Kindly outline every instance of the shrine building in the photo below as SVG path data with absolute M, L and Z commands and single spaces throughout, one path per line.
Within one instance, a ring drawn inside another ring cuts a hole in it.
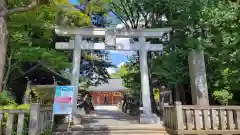
M 128 91 L 128 89 L 122 85 L 122 79 L 109 79 L 108 82 L 97 86 L 92 86 L 87 89 L 91 94 L 92 96 L 92 103 L 95 105 L 112 105 L 117 104 L 121 101 L 123 92 L 124 93 L 127 93 Z

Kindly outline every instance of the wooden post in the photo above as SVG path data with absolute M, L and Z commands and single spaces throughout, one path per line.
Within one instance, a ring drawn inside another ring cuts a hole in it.
M 238 110 L 236 110 L 236 129 L 240 130 L 240 111 Z
M 184 128 L 183 117 L 183 113 L 182 106 L 181 102 L 175 101 L 175 109 L 176 123 L 177 121 L 176 126 L 176 130 L 183 130 Z
M 113 97 L 114 99 L 113 95 L 114 97 L 113 93 L 111 96 L 112 100 L 112 105 L 114 104 Z
M 166 127 L 167 122 L 167 118 L 165 117 L 167 117 L 166 113 L 167 114 L 165 109 L 165 105 L 166 106 L 170 105 L 167 103 L 163 103 L 162 101 L 161 106 L 163 106 L 163 120 Z
M 98 95 L 97 93 L 97 104 L 100 105 L 99 93 Z
M 6 129 L 6 135 L 11 135 L 13 130 L 13 126 L 14 114 L 13 113 L 9 113 L 8 116 L 6 126 L 7 124 Z
M 34 104 L 31 104 L 30 113 L 29 125 L 29 129 L 28 134 L 31 135 L 38 135 L 39 133 L 40 126 L 39 124 L 40 108 L 40 104 L 36 103 L 32 103 Z
M 172 91 L 169 91 L 169 100 L 171 101 L 169 101 L 171 105 L 173 104 Z

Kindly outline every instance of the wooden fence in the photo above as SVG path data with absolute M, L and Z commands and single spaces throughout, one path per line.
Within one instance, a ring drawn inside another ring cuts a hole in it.
M 31 104 L 31 106 L 29 110 L 17 110 L 19 109 L 13 110 L 0 110 L 0 135 L 4 134 L 6 135 L 10 135 L 14 134 L 14 129 L 17 129 L 16 132 L 17 135 L 21 135 L 25 134 L 32 135 L 37 135 L 41 134 L 51 127 L 51 123 L 52 107 L 50 106 L 43 105 L 45 106 L 43 106 L 39 104 Z M 28 127 L 28 130 L 24 129 Z M 6 124 L 5 122 L 6 120 Z
M 164 123 L 167 130 L 172 134 L 177 134 L 181 135 L 188 134 L 194 135 L 192 134 L 203 134 L 207 135 L 208 134 L 229 135 L 240 135 L 240 106 L 208 106 L 186 105 L 181 105 L 181 102 L 175 102 L 175 105 L 164 105 Z

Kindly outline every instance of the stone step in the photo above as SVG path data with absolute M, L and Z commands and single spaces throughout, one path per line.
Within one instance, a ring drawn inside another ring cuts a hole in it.
M 158 131 L 142 130 L 111 130 L 107 131 L 77 131 L 61 132 L 56 132 L 55 135 L 127 135 L 125 134 L 130 135 L 170 135 L 165 131 Z
M 145 125 L 141 124 L 137 124 L 135 125 L 118 126 L 114 126 L 98 125 L 90 126 L 76 125 L 71 127 L 70 131 L 67 131 L 67 129 L 63 130 L 58 130 L 56 131 L 56 135 L 126 135 L 124 134 L 133 135 L 168 135 L 168 134 L 165 130 L 165 128 L 163 128 L 160 126 L 156 124 L 149 124 Z
M 165 128 L 162 127 L 162 125 L 154 124 L 133 124 L 129 125 L 73 125 L 71 129 L 74 130 L 96 130 L 94 131 L 99 130 L 143 130 L 160 131 L 165 131 Z
M 70 128 L 71 131 L 94 131 L 111 130 L 143 130 L 160 131 L 165 131 L 165 128 L 161 126 L 163 125 L 151 124 L 134 124 L 130 125 L 116 125 L 112 126 L 108 125 L 72 125 Z M 56 131 L 60 132 L 65 131 L 67 131 L 68 125 L 66 124 L 64 125 L 59 126 L 61 127 L 56 128 Z

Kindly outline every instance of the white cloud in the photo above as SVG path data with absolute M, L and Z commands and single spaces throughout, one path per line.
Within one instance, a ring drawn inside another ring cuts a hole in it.
M 116 68 L 110 67 L 111 68 L 107 68 L 107 70 L 109 74 L 113 74 L 117 72 L 116 71 L 120 69 L 121 66 L 125 64 L 125 62 L 120 62 L 122 63 L 118 64 Z
M 119 68 L 125 64 L 125 62 L 122 62 L 116 66 Z
M 110 67 L 112 68 L 107 68 L 108 73 L 111 74 L 116 73 L 116 68 L 114 68 Z

